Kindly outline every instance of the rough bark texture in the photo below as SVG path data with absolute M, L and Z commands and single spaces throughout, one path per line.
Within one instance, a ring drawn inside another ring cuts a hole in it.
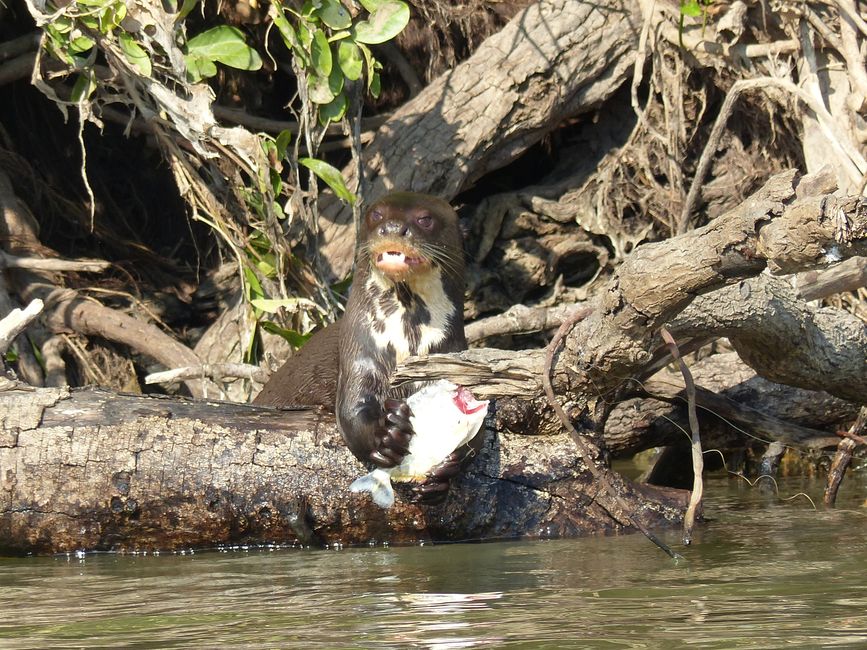
M 627 377 L 637 374 L 651 359 L 659 344 L 656 332 L 660 326 L 670 321 L 699 295 L 755 275 L 768 267 L 783 270 L 802 270 L 820 265 L 828 259 L 823 251 L 833 246 L 844 256 L 858 255 L 867 243 L 867 218 L 858 207 L 858 199 L 840 199 L 832 210 L 827 209 L 834 200 L 821 195 L 834 190 L 834 181 L 827 173 L 800 178 L 793 171 L 774 176 L 762 189 L 730 213 L 723 215 L 704 227 L 662 242 L 639 247 L 624 263 L 601 297 L 593 314 L 576 326 L 565 342 L 569 354 L 562 355 L 565 381 L 559 388 L 571 394 L 588 396 L 588 413 L 593 412 L 600 399 L 609 397 Z M 843 211 L 853 234 L 844 243 L 838 242 L 835 224 L 838 208 Z M 823 342 L 833 347 L 841 343 L 839 338 L 830 335 Z M 858 378 L 862 386 L 867 380 L 862 373 Z M 860 395 L 867 394 L 863 386 Z
M 393 188 L 429 193 L 449 199 L 487 173 L 507 164 L 564 120 L 598 105 L 622 85 L 632 70 L 642 21 L 639 4 L 621 0 L 581 3 L 566 0 L 544 0 L 519 13 L 503 30 L 487 39 L 468 60 L 440 77 L 397 111 L 377 133 L 373 142 L 365 151 L 365 177 L 369 183 L 362 195 L 374 198 Z M 322 210 L 322 254 L 335 277 L 344 277 L 352 266 L 354 241 L 351 210 L 335 201 Z M 355 169 L 350 167 L 343 172 L 352 178 Z
M 568 536 L 617 530 L 619 526 L 594 499 L 595 492 L 566 435 L 544 438 L 489 433 L 482 452 L 456 484 L 444 506 L 422 508 L 401 500 L 388 512 L 372 504 L 367 495 L 351 495 L 346 488 L 364 470 L 343 445 L 332 417 L 308 410 L 281 411 L 224 403 L 209 403 L 119 395 L 97 390 L 77 391 L 44 389 L 0 391 L 0 553 L 50 553 L 77 550 L 162 550 L 250 542 L 294 543 L 311 545 Z M 639 516 L 650 527 L 679 520 L 686 494 L 621 483 L 623 493 L 648 503 Z

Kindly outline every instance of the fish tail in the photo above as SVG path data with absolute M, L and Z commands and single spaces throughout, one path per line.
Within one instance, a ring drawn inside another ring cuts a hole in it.
M 390 475 L 381 469 L 376 469 L 371 472 L 357 479 L 349 486 L 349 490 L 354 493 L 363 492 L 369 492 L 374 502 L 379 506 L 385 509 L 389 508 L 394 504 L 395 498 Z

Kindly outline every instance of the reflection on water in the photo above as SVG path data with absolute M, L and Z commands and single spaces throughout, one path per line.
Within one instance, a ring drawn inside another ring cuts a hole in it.
M 95 556 L 0 560 L 0 648 L 408 648 L 568 648 L 572 647 L 649 648 L 659 647 L 744 648 L 867 646 L 867 589 L 863 567 L 867 543 L 867 515 L 862 508 L 865 489 L 850 482 L 840 511 L 814 511 L 804 499 L 782 503 L 735 480 L 718 478 L 708 482 L 706 511 L 713 521 L 701 528 L 692 547 L 678 549 L 686 558 L 677 564 L 639 535 L 576 540 L 319 551 L 258 550 L 151 556 Z M 781 487 L 788 495 L 804 488 L 816 499 L 822 486 L 790 483 Z M 664 538 L 676 547 L 679 535 L 673 531 Z

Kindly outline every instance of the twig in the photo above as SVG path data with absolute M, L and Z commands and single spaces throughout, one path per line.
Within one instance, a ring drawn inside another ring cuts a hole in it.
M 581 304 L 574 304 L 558 305 L 551 307 L 531 307 L 521 304 L 515 304 L 503 313 L 480 319 L 468 324 L 465 328 L 465 333 L 468 341 L 476 341 L 498 335 L 537 332 L 549 330 L 560 326 L 564 321 L 575 313 L 587 309 Z
M 227 107 L 216 104 L 212 106 L 215 117 L 221 120 L 233 123 L 269 133 L 279 133 L 285 130 L 297 136 L 299 130 L 298 121 L 278 120 L 252 115 L 240 109 Z M 391 117 L 390 112 L 362 119 L 361 126 L 362 131 L 375 131 Z M 340 125 L 331 124 L 326 130 L 327 135 L 332 136 L 343 135 Z
M 867 23 L 861 17 L 857 10 L 853 1 L 851 0 L 836 0 L 836 3 L 841 13 L 855 26 L 860 30 L 865 37 L 867 37 Z
M 834 508 L 838 491 L 851 460 L 854 449 L 858 446 L 857 442 L 850 438 L 844 438 L 839 443 L 830 468 L 828 474 L 827 482 L 823 496 L 823 504 L 828 508 Z
M 644 526 L 632 513 L 629 507 L 612 485 L 606 468 L 596 464 L 592 452 L 556 399 L 551 381 L 553 358 L 560 344 L 571 329 L 593 311 L 588 308 L 575 313 L 563 323 L 547 347 L 544 370 L 542 379 L 548 402 L 557 414 L 575 444 L 582 461 L 600 487 L 615 503 L 628 523 L 638 530 L 673 559 L 683 559 L 675 552 Z M 614 519 L 620 521 L 618 517 L 601 503 L 600 503 Z
M 867 69 L 865 69 L 865 62 L 858 43 L 857 28 L 854 18 L 846 11 L 840 10 L 840 30 L 843 49 L 840 51 L 846 62 L 848 78 L 862 98 L 867 98 Z M 845 2 L 838 2 L 838 4 L 848 4 Z M 852 13 L 857 15 L 857 11 Z
M 674 338 L 666 328 L 662 326 L 660 333 L 663 339 L 668 346 L 672 356 L 678 364 L 684 379 L 687 396 L 688 417 L 692 439 L 692 456 L 694 480 L 688 508 L 684 516 L 683 541 L 685 545 L 691 544 L 696 514 L 702 502 L 703 488 L 703 456 L 696 407 L 696 388 L 691 374 L 681 356 Z
M 828 475 L 828 480 L 823 497 L 823 502 L 826 507 L 834 507 L 840 484 L 851 461 L 853 451 L 860 444 L 864 444 L 864 435 L 867 430 L 867 407 L 862 407 L 855 422 L 845 434 L 845 438 L 840 441 Z
M 198 379 L 210 379 L 217 381 L 228 379 L 246 379 L 264 383 L 267 379 L 266 373 L 258 366 L 236 363 L 224 363 L 220 364 L 203 364 L 199 366 L 187 366 L 149 374 L 144 378 L 145 384 L 169 384 Z
M 14 309 L 0 321 L 0 354 L 5 354 L 12 342 L 32 321 L 36 319 L 43 309 L 43 301 L 39 299 L 34 299 L 23 310 L 18 308 Z
M 66 260 L 54 258 L 39 258 L 14 256 L 0 251 L 0 268 L 10 268 L 29 269 L 52 272 L 97 272 L 105 270 L 111 266 L 110 262 L 99 260 Z

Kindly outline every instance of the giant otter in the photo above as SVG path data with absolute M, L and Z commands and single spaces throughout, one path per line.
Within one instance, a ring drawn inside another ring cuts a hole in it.
M 385 468 L 398 465 L 406 453 L 412 430 L 409 410 L 403 399 L 422 385 L 417 384 L 390 391 L 390 377 L 397 363 L 409 356 L 466 350 L 463 319 L 464 269 L 463 246 L 457 215 L 447 202 L 429 195 L 398 191 L 385 196 L 366 209 L 360 229 L 355 275 L 344 317 L 316 334 L 272 376 L 253 403 L 280 406 L 318 403 L 334 410 L 344 441 L 357 458 Z M 458 449 L 432 470 L 427 481 L 415 488 L 417 499 L 434 503 L 445 497 L 450 481 L 481 444 L 482 432 L 468 445 Z

